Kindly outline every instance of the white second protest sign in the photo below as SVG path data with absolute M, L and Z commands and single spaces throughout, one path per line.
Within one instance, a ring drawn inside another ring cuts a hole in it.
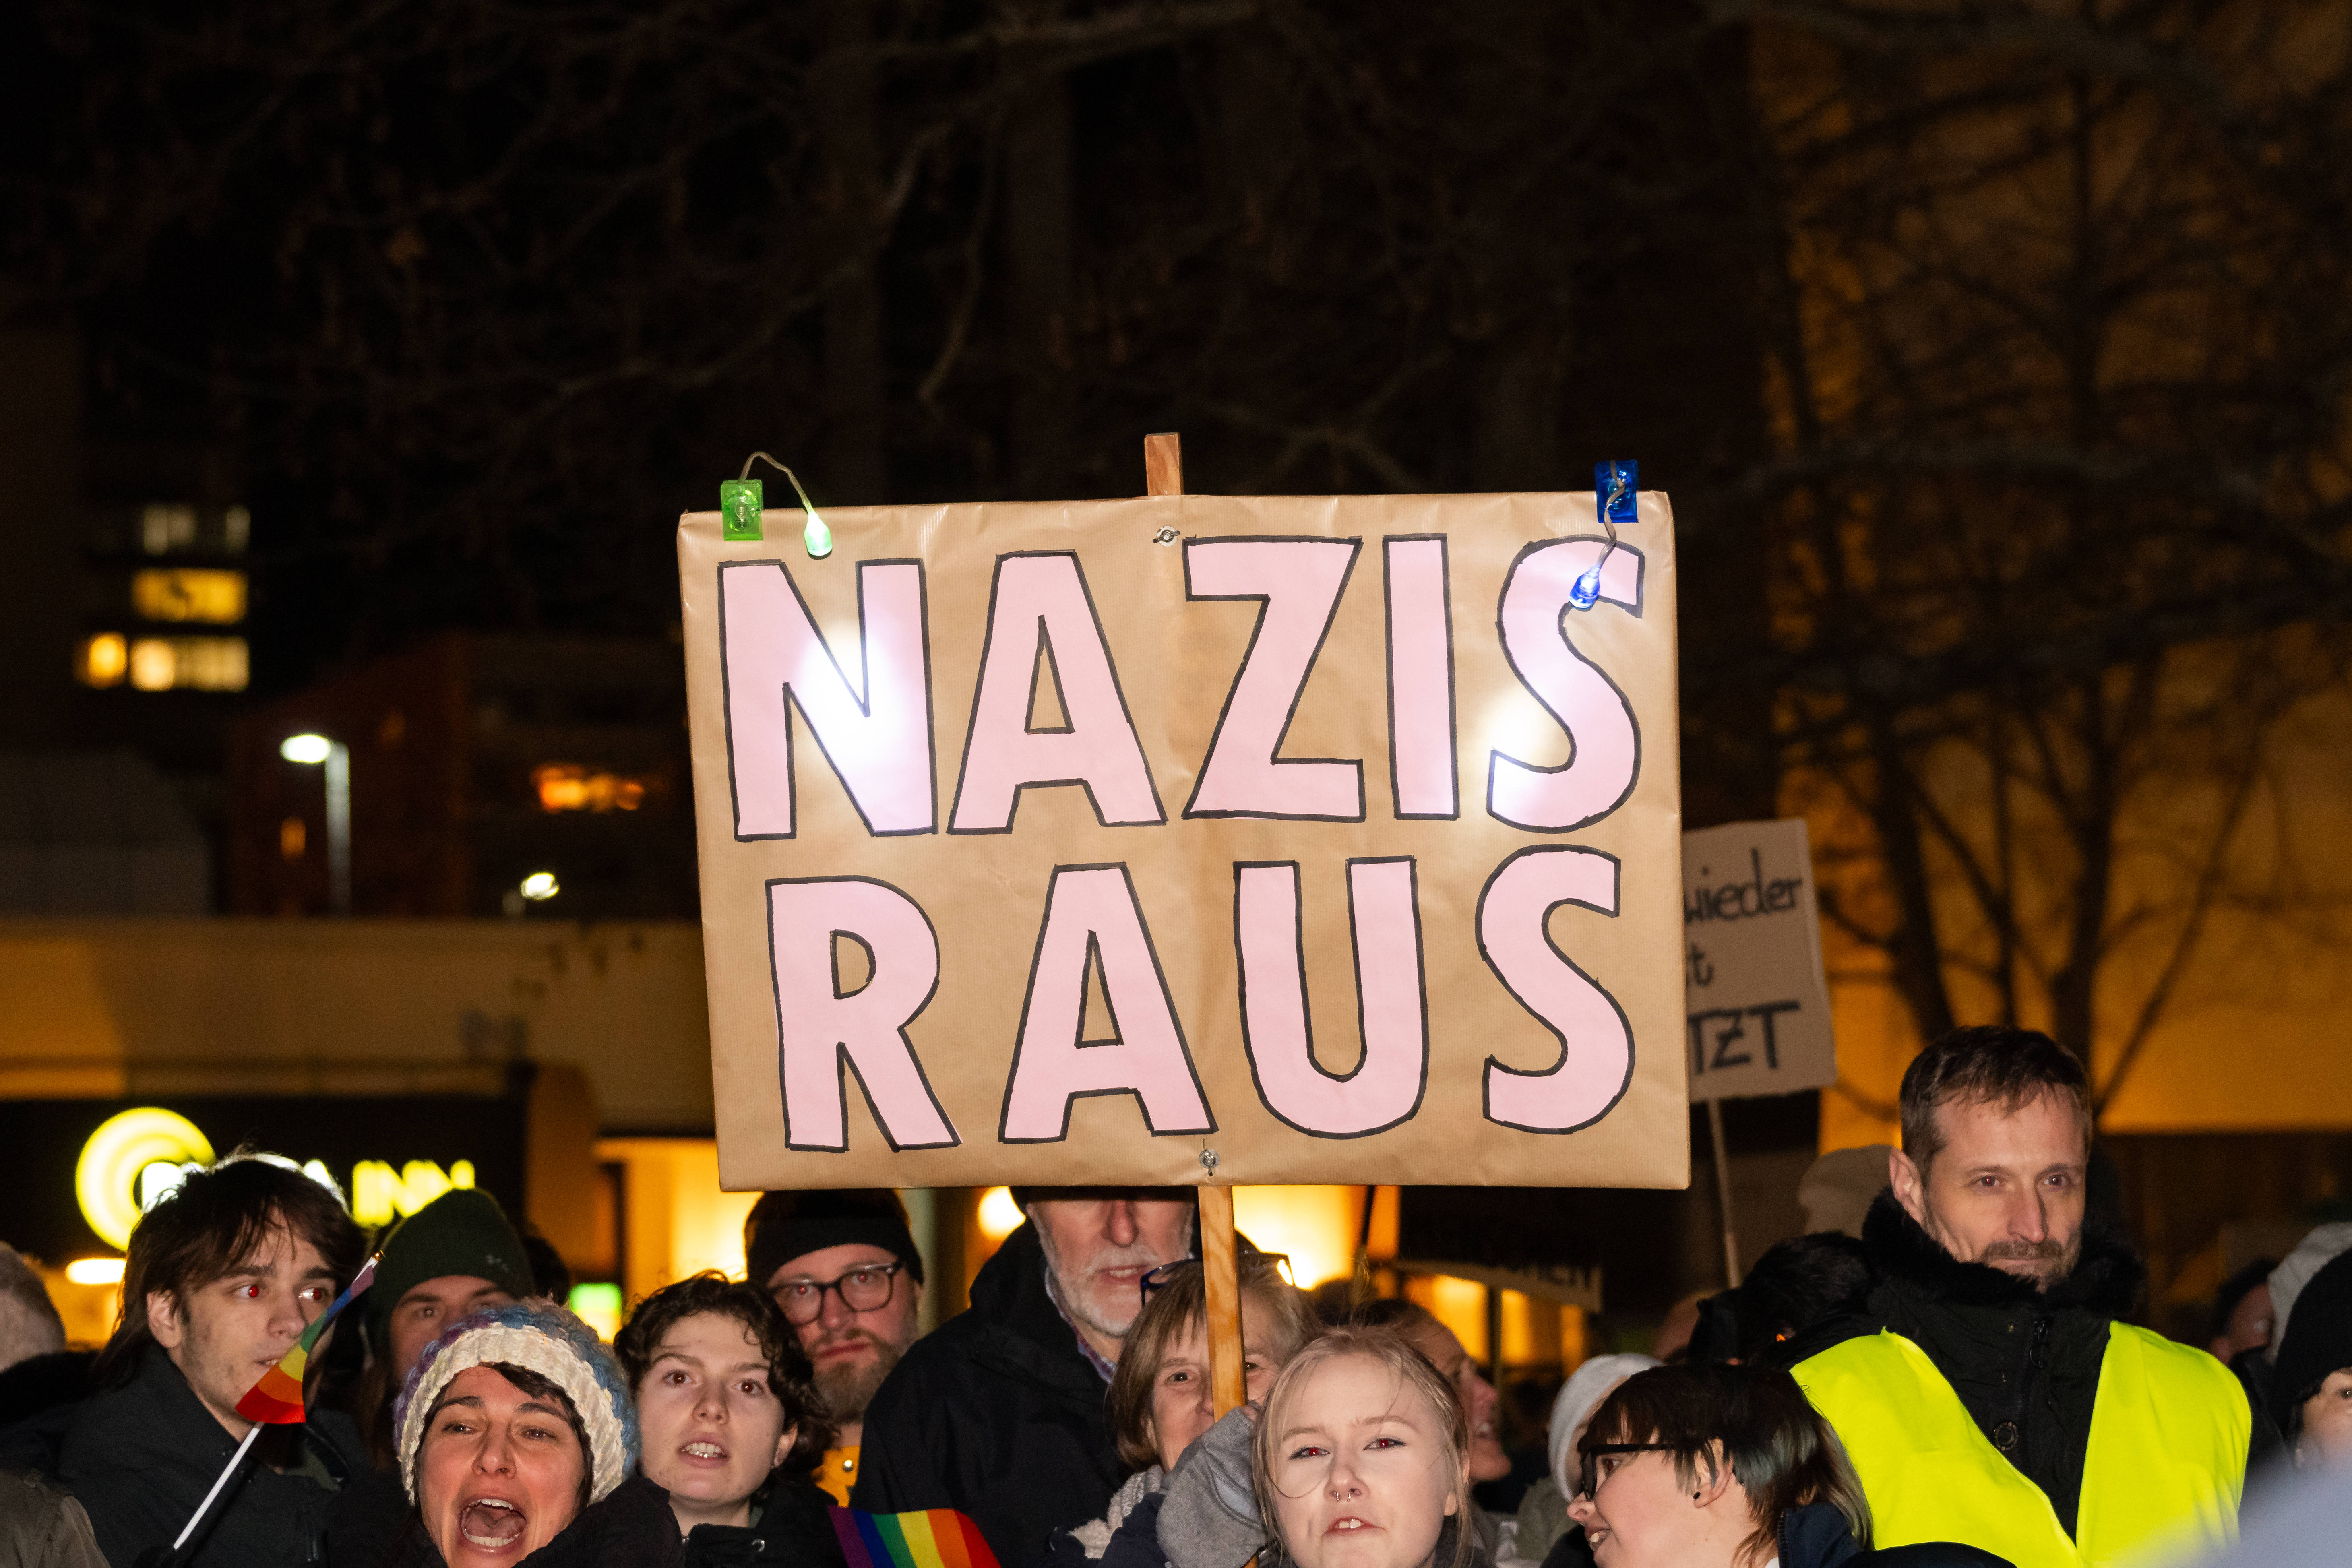
M 1684 920 L 1689 1097 L 1695 1102 L 1786 1093 L 1833 1084 L 1837 1072 L 1807 827 L 1801 819 L 1733 824 L 1684 834 Z

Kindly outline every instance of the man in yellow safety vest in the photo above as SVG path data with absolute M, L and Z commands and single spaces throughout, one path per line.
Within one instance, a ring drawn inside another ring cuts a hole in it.
M 1838 1433 L 1866 1490 L 1879 1546 L 1956 1540 L 1996 1552 L 2023 1568 L 2072 1568 L 2156 1563 L 2233 1536 L 2252 1431 L 2248 1403 L 2234 1375 L 2210 1355 L 2117 1320 L 2138 1292 L 2143 1272 L 2124 1237 L 2086 1216 L 2085 1186 L 2090 1126 L 2084 1070 L 2073 1055 L 2039 1032 L 1988 1026 L 1955 1030 L 1929 1045 L 1906 1070 L 1901 1091 L 1902 1147 L 1889 1156 L 1890 1186 L 1869 1211 L 1863 1239 L 1878 1279 L 1861 1310 L 1808 1331 L 1786 1349 L 1794 1375 Z

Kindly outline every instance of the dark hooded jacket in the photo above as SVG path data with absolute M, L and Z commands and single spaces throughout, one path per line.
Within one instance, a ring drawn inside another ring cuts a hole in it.
M 1101 1517 L 1122 1477 L 1106 1405 L 1107 1384 L 1080 1349 L 1075 1331 L 1047 1295 L 1044 1254 L 1033 1226 L 1025 1224 L 1010 1236 L 973 1281 L 971 1308 L 913 1345 L 877 1392 L 865 1415 L 854 1508 L 882 1513 L 943 1508 L 959 1510 L 973 1521 L 1003 1568 L 1028 1568 L 1045 1560 L 1052 1533 Z
M 1927 1354 L 1992 1446 L 2048 1495 L 2063 1530 L 2074 1534 L 2091 1423 L 2110 1324 L 2134 1309 L 2145 1274 L 2120 1231 L 2093 1215 L 2084 1223 L 2080 1258 L 2071 1274 L 2043 1292 L 2027 1279 L 1990 1266 L 1957 1261 L 1885 1192 L 1878 1196 L 1864 1222 L 1864 1240 L 1878 1280 L 1858 1311 L 1833 1318 L 1787 1344 L 1778 1364 L 1793 1366 L 1849 1339 L 1886 1330 L 1904 1336 Z
M 149 1344 L 130 1383 L 93 1395 L 79 1407 L 65 1438 L 58 1479 L 89 1513 L 100 1549 L 115 1568 L 130 1568 L 150 1549 L 171 1545 L 238 1447 L 160 1346 Z M 335 1412 L 313 1412 L 308 1426 L 265 1434 L 260 1442 L 285 1448 L 278 1469 L 248 1456 L 239 1475 L 209 1513 L 193 1568 L 276 1568 L 325 1561 L 325 1522 L 337 1487 L 364 1465 L 356 1427 Z
M 832 1520 L 833 1501 L 808 1476 L 778 1470 L 753 1500 L 754 1521 L 746 1527 L 698 1524 L 685 1537 L 684 1568 L 749 1568 L 757 1564 L 791 1564 L 797 1568 L 845 1568 L 845 1558 Z

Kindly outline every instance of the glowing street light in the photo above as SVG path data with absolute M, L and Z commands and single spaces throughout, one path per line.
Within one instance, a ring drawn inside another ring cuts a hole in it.
M 549 871 L 536 871 L 523 878 L 518 889 L 522 898 L 533 901 L 543 901 L 556 896 L 562 890 L 556 875 Z
M 335 916 L 348 917 L 352 910 L 349 748 L 320 734 L 307 732 L 288 737 L 281 742 L 280 754 L 288 762 L 308 765 L 324 764 L 331 900 L 331 910 Z

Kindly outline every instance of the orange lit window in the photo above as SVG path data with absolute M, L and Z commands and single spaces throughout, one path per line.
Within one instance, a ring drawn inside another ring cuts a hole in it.
M 583 811 L 598 813 L 637 810 L 648 791 L 645 781 L 605 771 L 594 771 L 576 764 L 549 763 L 534 769 L 531 781 L 542 810 L 551 813 Z
M 244 690 L 248 681 L 248 649 L 245 639 L 237 637 L 142 637 L 130 644 L 128 664 L 131 685 L 142 691 L 157 691 L 175 689 L 222 691 Z
M 127 673 L 129 662 L 128 644 L 121 634 L 110 632 L 99 634 L 84 639 L 78 651 L 76 674 L 81 683 L 96 688 L 109 688 L 120 684 Z
M 153 621 L 231 624 L 243 620 L 247 608 L 247 577 L 242 572 L 195 568 L 148 568 L 135 573 L 131 584 L 132 608 L 139 616 Z

